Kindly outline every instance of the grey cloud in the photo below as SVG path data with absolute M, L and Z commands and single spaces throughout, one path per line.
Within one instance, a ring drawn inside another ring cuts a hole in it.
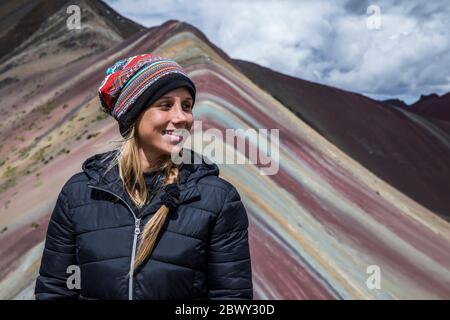
M 450 9 L 446 1 L 343 1 L 268 1 L 264 0 L 246 1 L 176 1 L 172 0 L 158 1 L 132 0 L 106 1 L 120 13 L 147 26 L 158 25 L 171 18 L 185 21 L 199 28 L 209 39 L 228 53 L 231 57 L 251 61 L 293 76 L 365 94 L 374 97 L 403 97 L 409 102 L 415 101 L 420 95 L 435 92 L 442 94 L 450 90 L 450 79 L 448 73 L 450 69 L 450 43 L 449 39 L 450 21 Z M 366 25 L 367 17 L 366 10 L 370 4 L 378 4 L 381 10 L 381 30 L 369 30 Z

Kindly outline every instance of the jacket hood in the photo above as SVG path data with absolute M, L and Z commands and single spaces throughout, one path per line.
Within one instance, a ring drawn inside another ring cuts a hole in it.
M 131 201 L 126 192 L 120 179 L 119 173 L 119 169 L 117 164 L 107 171 L 111 161 L 117 153 L 116 149 L 102 153 L 95 154 L 84 161 L 82 169 L 88 177 L 90 186 L 100 188 L 119 196 L 131 205 Z M 208 160 L 202 155 L 190 149 L 183 149 L 183 153 L 187 151 L 190 157 L 186 164 L 184 161 L 180 169 L 179 178 L 180 204 L 193 198 L 200 197 L 200 193 L 196 185 L 200 179 L 207 176 L 219 176 L 219 169 L 217 165 Z M 161 204 L 161 198 L 163 191 L 160 191 L 145 212 L 150 212 L 158 208 Z M 158 179 L 163 179 L 162 175 Z

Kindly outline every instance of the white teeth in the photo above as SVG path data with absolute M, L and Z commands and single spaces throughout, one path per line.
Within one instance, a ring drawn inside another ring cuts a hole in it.
M 175 135 L 179 136 L 180 134 L 180 133 L 175 131 L 175 133 L 173 130 L 167 131 L 169 130 L 165 130 L 164 129 L 163 134 L 171 135 Z

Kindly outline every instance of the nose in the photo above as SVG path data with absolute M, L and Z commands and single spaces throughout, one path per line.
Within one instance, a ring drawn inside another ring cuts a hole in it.
M 185 112 L 182 107 L 180 99 L 175 99 L 175 102 L 172 108 L 171 109 L 172 113 L 171 122 L 175 124 L 183 124 L 187 123 L 188 119 L 188 113 Z

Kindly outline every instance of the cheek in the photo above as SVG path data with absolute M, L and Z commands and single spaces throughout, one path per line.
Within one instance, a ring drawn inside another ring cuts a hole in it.
M 167 121 L 162 113 L 158 112 L 149 112 L 145 114 L 140 123 L 140 130 L 141 132 L 146 134 L 147 135 L 151 135 L 156 133 L 159 131 L 163 130 L 166 122 Z

